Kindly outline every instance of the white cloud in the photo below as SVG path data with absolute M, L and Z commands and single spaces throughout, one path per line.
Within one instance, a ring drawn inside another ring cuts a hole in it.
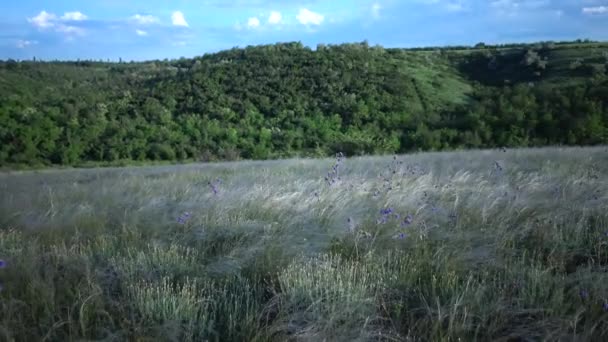
M 549 0 L 495 0 L 490 3 L 492 7 L 507 9 L 517 9 L 521 8 L 532 9 L 538 9 L 550 5 L 551 1 Z
M 585 7 L 581 10 L 584 14 L 595 15 L 608 14 L 608 6 L 597 6 L 593 7 Z
M 464 9 L 464 4 L 463 6 L 462 2 L 450 2 L 445 5 L 445 7 L 448 11 L 455 12 L 463 11 Z
M 81 21 L 86 19 L 85 15 L 79 12 L 67 12 L 59 19 L 55 14 L 47 12 L 43 10 L 37 16 L 26 19 L 33 25 L 40 29 L 51 29 L 56 32 L 62 33 L 67 36 L 67 38 L 71 39 L 75 36 L 84 36 L 86 32 L 83 28 L 71 25 L 67 25 L 59 20 L 68 21 Z
M 68 25 L 60 24 L 56 26 L 56 31 L 59 32 L 69 35 L 76 35 L 81 36 L 85 35 L 85 30 L 79 27 Z
M 272 11 L 268 19 L 268 23 L 271 24 L 278 24 L 281 22 L 282 18 L 282 16 L 280 12 L 276 11 Z
M 137 30 L 135 31 L 138 36 L 147 36 L 148 34 L 148 32 L 144 30 L 139 29 L 135 29 Z
M 44 10 L 43 9 L 37 16 L 30 18 L 26 19 L 35 26 L 39 28 L 47 28 L 52 27 L 54 26 L 54 22 L 57 18 L 55 14 L 49 13 Z
M 172 20 L 172 24 L 175 26 L 180 26 L 187 27 L 189 26 L 184 16 L 184 14 L 180 11 L 175 11 L 174 13 L 173 11 L 171 18 Z
M 260 26 L 260 22 L 258 18 L 256 17 L 252 17 L 248 19 L 247 27 L 252 29 Z
M 154 24 L 160 22 L 159 18 L 156 17 L 151 15 L 146 15 L 136 14 L 132 16 L 131 15 L 130 19 L 138 24 L 143 25 Z
M 371 10 L 372 16 L 373 18 L 378 19 L 380 16 L 380 11 L 382 7 L 381 6 L 379 3 L 374 3 L 372 6 Z
M 87 19 L 88 17 L 82 13 L 78 11 L 74 11 L 72 12 L 65 12 L 63 16 L 61 18 L 62 20 L 71 21 L 82 21 Z
M 30 23 L 37 27 L 41 29 L 54 28 L 56 31 L 66 33 L 81 33 L 85 31 L 80 28 L 63 24 L 57 21 L 85 21 L 88 17 L 82 13 L 78 11 L 69 12 L 65 12 L 64 15 L 59 18 L 55 14 L 47 12 L 43 9 L 37 16 L 27 19 Z
M 38 43 L 37 41 L 23 40 L 18 40 L 16 46 L 18 48 L 22 49 L 27 47 L 31 45 L 34 45 Z
M 324 20 L 324 16 L 318 13 L 313 12 L 305 8 L 302 8 L 296 17 L 299 22 L 304 25 L 309 25 L 311 24 L 316 25 L 320 25 Z

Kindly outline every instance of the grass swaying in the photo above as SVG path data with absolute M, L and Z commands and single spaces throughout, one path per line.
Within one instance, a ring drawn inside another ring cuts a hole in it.
M 48 341 L 83 340 L 241 341 L 472 340 L 600 340 L 608 337 L 608 216 L 607 188 L 608 164 L 605 147 L 588 148 L 507 150 L 420 154 L 394 157 L 337 158 L 335 162 L 328 160 L 295 160 L 13 173 L 0 175 L 0 283 L 0 340 L 15 341 L 43 340 Z

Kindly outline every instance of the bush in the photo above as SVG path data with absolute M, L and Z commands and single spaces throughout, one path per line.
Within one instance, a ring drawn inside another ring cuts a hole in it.
M 173 160 L 176 158 L 176 154 L 172 147 L 166 144 L 154 143 L 150 145 L 147 155 L 149 159 L 156 160 Z

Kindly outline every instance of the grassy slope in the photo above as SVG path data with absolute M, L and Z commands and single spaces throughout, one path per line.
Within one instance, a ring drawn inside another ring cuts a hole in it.
M 563 339 L 600 340 L 608 336 L 608 275 L 607 147 L 439 153 L 347 159 L 339 166 L 341 180 L 329 187 L 323 179 L 334 160 L 294 160 L 9 173 L 0 176 L 0 258 L 8 263 L 0 272 L 0 339 L 57 341 L 100 338 L 154 340 L 313 340 L 456 340 L 488 340 L 503 337 L 552 340 Z M 207 183 L 219 177 L 218 194 L 214 195 Z M 390 207 L 395 210 L 384 222 L 380 210 Z M 191 214 L 184 225 L 175 222 L 185 211 Z M 400 225 L 407 214 L 412 215 L 411 224 Z

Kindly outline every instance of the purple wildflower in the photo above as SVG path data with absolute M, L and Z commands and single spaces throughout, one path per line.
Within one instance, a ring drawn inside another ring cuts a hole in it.
M 383 215 L 390 215 L 393 211 L 393 209 L 389 207 L 390 208 L 383 209 L 379 212 Z
M 3 268 L 7 267 L 5 266 L 7 265 L 5 260 L 1 259 L 0 260 L 0 269 Z
M 413 216 L 410 214 L 409 213 L 403 221 L 402 220 L 401 226 L 404 227 L 411 224 L 413 221 Z
M 400 239 L 402 240 L 406 238 L 407 236 L 408 235 L 402 232 L 401 232 L 397 234 L 397 236 L 396 234 L 394 238 L 396 239 Z
M 605 301 L 602 306 L 603 310 L 606 312 L 608 312 L 608 301 Z
M 184 213 L 178 217 L 177 222 L 180 224 L 185 224 L 188 220 L 190 217 L 190 213 L 188 212 L 186 212 Z
M 214 194 L 214 195 L 218 195 L 219 191 L 218 185 L 221 183 L 221 179 L 219 178 L 218 178 L 213 182 L 208 182 L 208 186 L 209 185 L 211 189 Z
M 589 292 L 587 290 L 583 289 L 581 289 L 579 293 L 579 295 L 583 300 L 588 299 L 589 295 Z

